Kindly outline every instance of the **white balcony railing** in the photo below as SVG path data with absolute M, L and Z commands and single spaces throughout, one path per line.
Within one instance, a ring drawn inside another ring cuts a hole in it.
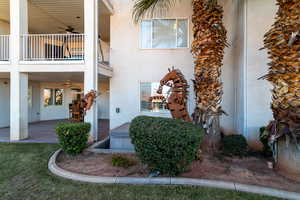
M 9 61 L 9 35 L 0 35 L 0 61 Z
M 21 36 L 21 60 L 26 61 L 77 61 L 84 60 L 84 34 L 27 34 Z

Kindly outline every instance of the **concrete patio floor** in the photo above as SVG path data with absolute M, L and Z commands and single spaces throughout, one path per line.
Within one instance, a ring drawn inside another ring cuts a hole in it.
M 70 121 L 65 119 L 63 120 L 57 120 L 45 121 L 30 123 L 29 126 L 29 138 L 25 140 L 19 141 L 17 142 L 26 143 L 58 143 L 58 140 L 55 131 L 55 127 L 60 123 L 68 122 Z M 98 124 L 99 128 L 98 127 L 99 133 L 99 138 L 102 139 L 106 137 L 109 133 L 109 120 L 100 119 Z M 0 142 L 10 142 L 10 128 L 0 128 Z

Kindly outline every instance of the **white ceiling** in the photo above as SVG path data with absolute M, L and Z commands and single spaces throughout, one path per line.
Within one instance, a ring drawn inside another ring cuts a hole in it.
M 0 20 L 7 22 L 9 22 L 9 0 L 0 0 Z
M 83 33 L 84 29 L 84 0 L 28 0 L 29 29 L 30 33 L 64 33 L 64 29 L 68 26 L 74 27 L 77 32 Z M 110 25 L 110 13 L 109 11 L 101 0 L 99 0 L 99 28 L 100 34 L 103 40 L 109 41 Z M 3 21 L 9 22 L 9 0 L 0 0 L 0 20 Z
M 72 72 L 68 73 L 58 72 L 53 72 L 41 73 L 37 72 L 35 73 L 29 73 L 29 80 L 34 81 L 44 82 L 55 83 L 63 83 L 67 81 L 70 81 L 76 83 L 83 83 L 84 81 L 84 74 L 81 72 Z M 99 82 L 107 82 L 109 79 L 106 77 L 102 75 L 99 75 L 98 78 Z M 0 73 L 0 78 L 10 79 L 10 74 L 8 73 Z

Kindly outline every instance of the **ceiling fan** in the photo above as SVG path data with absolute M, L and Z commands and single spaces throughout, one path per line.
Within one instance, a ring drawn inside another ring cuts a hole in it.
M 71 88 L 73 85 L 71 81 L 72 80 L 67 80 L 67 81 L 63 83 L 63 86 L 67 88 Z
M 79 34 L 79 32 L 75 31 L 75 28 L 71 26 L 66 26 L 68 27 L 57 27 L 64 32 L 71 34 Z
M 72 92 L 75 94 L 82 94 L 85 92 L 79 88 L 77 87 L 79 86 L 74 86 L 71 80 L 66 80 L 62 85 L 63 87 L 68 88 L 75 91 Z

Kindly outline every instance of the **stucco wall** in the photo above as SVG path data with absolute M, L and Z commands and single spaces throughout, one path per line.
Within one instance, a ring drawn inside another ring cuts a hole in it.
M 100 94 L 98 102 L 98 118 L 103 119 L 109 119 L 109 98 L 110 94 L 109 87 L 109 82 L 100 82 L 99 85 L 99 90 Z
M 240 1 L 232 0 L 222 0 L 218 2 L 220 3 L 224 10 L 224 18 L 223 22 L 228 32 L 227 37 L 228 42 L 230 46 L 227 48 L 225 50 L 224 64 L 222 68 L 222 74 L 221 78 L 224 84 L 223 86 L 224 92 L 222 106 L 224 110 L 229 116 L 222 116 L 221 125 L 225 128 L 225 132 L 228 134 L 238 133 L 240 134 L 237 123 L 236 123 L 238 110 L 237 93 L 237 82 L 238 76 L 236 75 L 238 66 L 237 61 L 239 57 L 240 50 L 239 35 L 240 37 L 239 22 L 240 18 L 238 17 L 240 10 Z
M 0 79 L 0 112 L 0 128 L 9 126 L 10 118 L 10 90 L 9 79 Z
M 139 49 L 139 27 L 132 22 L 131 14 L 133 1 L 129 0 L 112 0 L 115 12 L 111 19 L 111 64 L 114 69 L 114 75 L 110 82 L 110 98 L 111 108 L 110 112 L 111 128 L 113 128 L 131 120 L 137 115 L 148 114 L 140 112 L 139 84 L 141 81 L 146 82 L 158 82 L 167 72 L 168 68 L 174 66 L 182 71 L 191 85 L 188 106 L 191 115 L 194 108 L 194 98 L 192 84 L 190 80 L 193 78 L 193 58 L 189 49 L 161 50 L 143 50 Z M 234 52 L 232 48 L 226 49 L 222 79 L 224 83 L 224 96 L 223 107 L 229 115 L 222 117 L 222 126 L 226 132 L 234 132 L 235 129 L 234 124 L 235 100 L 233 66 L 234 64 L 232 60 L 234 56 Z M 228 35 L 229 39 L 229 43 L 233 43 L 235 38 L 233 30 L 235 30 L 236 22 L 235 12 L 237 12 L 236 0 L 227 0 L 222 2 L 225 7 L 225 17 L 224 22 L 229 29 Z M 192 26 L 191 19 L 192 11 L 191 0 L 188 0 L 176 5 L 169 13 L 164 16 L 157 16 L 163 18 L 188 18 L 190 21 L 190 43 L 192 40 Z M 116 108 L 120 108 L 120 113 L 116 113 Z
M 29 83 L 29 87 L 32 91 L 32 97 L 31 95 L 32 102 L 33 103 L 29 104 L 29 121 L 31 122 L 35 122 L 40 120 L 40 95 L 40 83 L 38 82 L 30 81 Z
M 234 77 L 234 85 L 236 101 L 235 114 L 235 118 L 234 123 L 238 134 L 242 134 L 245 135 L 245 96 L 245 85 L 244 83 L 245 79 L 244 75 L 245 73 L 244 69 L 245 61 L 245 23 L 246 15 L 245 9 L 246 3 L 245 5 L 246 0 L 239 0 L 237 6 L 237 11 L 236 15 L 237 21 L 235 32 L 236 32 L 235 42 L 232 47 L 234 51 L 234 69 L 233 73 Z
M 47 83 L 41 83 L 40 92 L 40 108 L 41 120 L 47 120 L 64 119 L 69 118 L 69 103 L 71 103 L 71 100 L 70 95 L 71 97 L 70 91 L 71 93 L 70 89 L 63 86 L 62 87 L 63 83 L 59 84 Z M 45 106 L 43 101 L 44 101 L 43 97 L 44 89 L 62 89 L 64 90 L 63 97 L 63 105 L 55 105 Z
M 246 51 L 245 78 L 245 85 L 246 93 L 245 91 L 246 115 L 246 133 L 245 133 L 250 141 L 257 141 L 260 127 L 266 125 L 272 118 L 272 114 L 270 109 L 271 95 L 270 88 L 271 90 L 271 86 L 266 80 L 257 80 L 259 78 L 267 73 L 268 66 L 267 65 L 268 62 L 266 50 L 260 51 L 259 50 L 263 45 L 263 36 L 271 27 L 274 21 L 275 14 L 277 9 L 274 0 L 247 0 L 246 29 Z
M 10 25 L 9 24 L 2 21 L 0 21 L 0 35 L 8 35 L 10 32 Z
M 109 42 L 106 42 L 101 40 L 101 45 L 103 53 L 103 59 L 104 61 L 108 62 L 110 59 L 110 46 Z M 102 59 L 101 53 L 99 51 L 99 55 L 100 59 Z M 103 60 L 101 60 L 99 60 L 101 61 Z
M 0 128 L 3 127 L 8 127 L 10 122 L 10 80 L 8 79 L 0 79 L 0 107 L 0 112 L 1 110 L 0 117 Z M 31 88 L 32 92 L 31 100 L 32 102 L 29 106 L 29 122 L 33 122 L 38 121 L 40 120 L 39 111 L 40 113 L 40 108 L 39 95 L 40 87 L 38 82 L 29 81 L 29 88 Z

